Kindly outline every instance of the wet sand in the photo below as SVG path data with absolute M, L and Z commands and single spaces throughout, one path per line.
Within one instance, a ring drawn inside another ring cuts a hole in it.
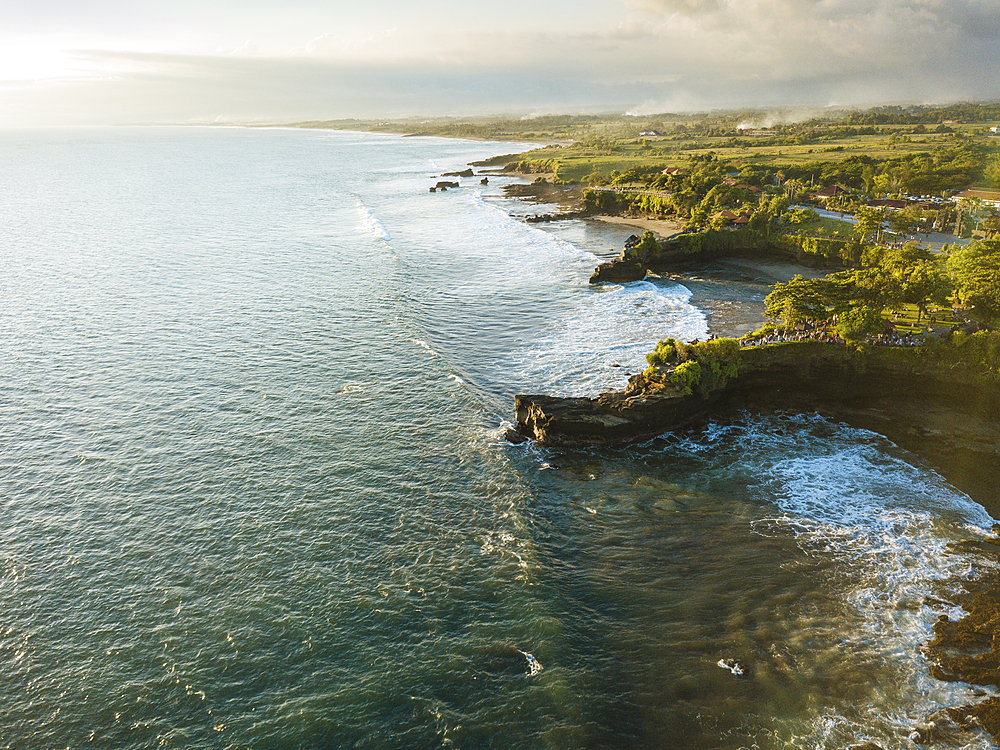
M 596 215 L 588 218 L 608 223 L 632 227 L 646 231 L 651 231 L 657 238 L 666 239 L 682 231 L 683 224 L 670 220 L 649 218 Z
M 709 333 L 717 336 L 737 338 L 757 330 L 768 321 L 764 315 L 764 301 L 775 283 L 788 281 L 796 275 L 812 278 L 825 275 L 822 270 L 780 261 L 733 259 L 693 262 L 688 266 L 662 276 L 683 285 L 692 292 L 691 303 L 707 315 Z

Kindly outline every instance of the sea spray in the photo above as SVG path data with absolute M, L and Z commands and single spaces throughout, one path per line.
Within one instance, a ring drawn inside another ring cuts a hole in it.
M 645 357 L 661 338 L 674 337 L 685 341 L 708 337 L 705 314 L 690 304 L 691 293 L 682 285 L 665 280 L 655 282 L 643 281 L 622 285 L 603 285 L 579 296 L 573 310 L 559 329 L 511 353 L 511 366 L 518 371 L 541 393 L 563 396 L 595 396 L 604 391 L 625 387 L 628 376 L 636 374 L 647 367 Z

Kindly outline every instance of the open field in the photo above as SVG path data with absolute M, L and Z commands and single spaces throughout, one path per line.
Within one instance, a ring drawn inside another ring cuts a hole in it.
M 904 304 L 892 309 L 887 309 L 882 312 L 882 317 L 893 322 L 897 333 L 920 333 L 925 331 L 929 328 L 936 332 L 954 328 L 960 324 L 952 318 L 951 309 L 935 306 L 929 307 L 927 315 L 921 315 L 918 322 L 918 309 L 916 305 Z
M 293 126 L 522 142 L 547 145 L 518 154 L 515 161 L 550 162 L 530 169 L 534 173 L 549 173 L 566 182 L 582 182 L 592 175 L 604 177 L 631 169 L 689 165 L 692 158 L 713 154 L 720 160 L 774 170 L 784 167 L 802 170 L 812 164 L 838 162 L 861 156 L 878 160 L 897 159 L 950 146 L 971 139 L 993 143 L 1000 153 L 1000 137 L 990 137 L 989 128 L 1000 121 L 1000 103 L 875 108 L 864 112 L 830 109 L 816 112 L 811 120 L 800 121 L 791 113 L 746 110 L 688 114 L 672 113 L 636 117 L 622 114 L 552 115 L 533 117 L 415 118 L 387 121 L 341 120 L 301 122 Z
M 841 161 L 853 156 L 866 156 L 877 160 L 902 158 L 912 154 L 925 153 L 956 142 L 953 134 L 906 136 L 878 135 L 850 136 L 796 145 L 773 145 L 764 140 L 759 145 L 749 138 L 741 137 L 720 138 L 708 136 L 681 140 L 651 139 L 634 139 L 612 143 L 590 143 L 554 144 L 520 154 L 517 159 L 533 161 L 553 161 L 552 171 L 558 179 L 568 182 L 581 182 L 593 173 L 605 177 L 615 172 L 656 167 L 685 167 L 692 157 L 713 154 L 720 160 L 766 167 L 805 167 L 811 164 Z M 984 129 L 980 126 L 965 126 L 970 131 Z
M 856 226 L 850 222 L 824 217 L 788 228 L 788 233 L 812 237 L 820 237 L 846 239 L 853 235 Z

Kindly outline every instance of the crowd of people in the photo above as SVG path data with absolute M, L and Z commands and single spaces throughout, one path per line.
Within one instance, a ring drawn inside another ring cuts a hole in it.
M 787 330 L 775 330 L 760 336 L 740 339 L 741 346 L 747 347 L 810 340 L 814 340 L 826 343 L 844 345 L 844 340 L 832 332 L 824 329 L 816 329 L 807 331 Z
M 912 334 L 901 334 L 897 332 L 891 332 L 867 337 L 866 342 L 871 345 L 876 346 L 913 347 L 922 345 L 923 341 L 923 337 Z
M 740 345 L 745 347 L 813 340 L 836 345 L 845 345 L 845 340 L 832 331 L 825 328 L 816 327 L 810 330 L 775 330 L 763 335 L 740 339 Z M 923 345 L 923 338 L 917 335 L 892 332 L 866 337 L 866 343 L 873 346 L 902 347 L 915 347 Z

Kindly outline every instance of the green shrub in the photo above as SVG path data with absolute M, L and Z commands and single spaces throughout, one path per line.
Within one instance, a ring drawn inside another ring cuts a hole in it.
M 658 343 L 656 349 L 646 356 L 651 368 L 677 365 L 667 376 L 667 381 L 685 393 L 697 392 L 706 395 L 717 389 L 725 386 L 729 379 L 738 376 L 739 342 L 733 339 L 715 339 L 703 342 L 686 343 L 670 338 Z
M 692 394 L 694 388 L 698 388 L 700 386 L 702 371 L 701 365 L 695 361 L 686 361 L 678 365 L 668 376 L 668 381 L 682 392 L 688 395 Z
M 677 359 L 676 341 L 672 338 L 668 338 L 657 343 L 654 351 L 646 355 L 647 363 L 652 367 L 667 367 L 673 364 Z
M 953 335 L 952 340 L 960 357 L 968 366 L 985 371 L 985 373 L 994 378 L 1000 377 L 1000 331 L 983 331 L 971 334 L 957 332 Z
M 840 259 L 846 266 L 856 266 L 862 263 L 863 249 L 862 244 L 856 241 L 848 241 L 837 239 L 787 234 L 782 236 L 782 241 L 797 248 L 807 254 L 818 255 L 828 258 Z

